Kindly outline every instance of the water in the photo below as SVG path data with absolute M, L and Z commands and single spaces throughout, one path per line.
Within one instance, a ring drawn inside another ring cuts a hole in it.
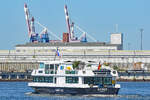
M 34 91 L 29 87 L 27 86 L 27 82 L 0 82 L 0 100 L 150 100 L 150 82 L 120 82 L 121 86 L 121 88 L 118 96 L 57 96 L 45 94 L 46 95 L 33 94 L 32 92 Z

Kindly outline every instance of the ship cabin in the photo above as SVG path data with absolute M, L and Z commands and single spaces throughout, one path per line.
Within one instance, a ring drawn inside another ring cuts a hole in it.
M 74 86 L 95 87 L 93 86 L 100 87 L 110 87 L 115 86 L 116 78 L 116 76 L 111 74 L 112 73 L 111 70 L 102 68 L 99 70 L 97 69 L 98 65 L 99 64 L 96 64 L 92 66 L 94 68 L 87 68 L 85 67 L 90 67 L 86 64 L 84 65 L 84 69 L 82 66 L 82 69 L 74 69 L 72 62 L 67 62 L 53 61 L 49 62 L 51 61 L 47 62 L 40 62 L 39 67 L 39 68 L 33 71 L 32 74 L 33 78 L 33 82 L 31 83 L 42 83 L 52 84 L 56 86 L 61 86 L 59 85 L 68 86 Z M 118 72 L 113 72 L 114 74 Z

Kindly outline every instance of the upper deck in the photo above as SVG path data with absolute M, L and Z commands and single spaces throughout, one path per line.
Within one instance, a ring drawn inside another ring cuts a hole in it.
M 83 77 L 81 76 L 87 77 L 91 77 L 95 76 L 102 77 L 107 77 L 118 76 L 118 73 L 114 70 L 110 68 L 109 67 L 108 65 L 106 69 L 104 66 L 103 67 L 102 65 L 100 70 L 98 70 L 98 66 L 99 66 L 98 64 L 91 62 L 93 63 L 84 63 L 81 65 L 79 65 L 75 67 L 73 64 L 73 62 L 67 61 L 43 61 L 45 62 L 40 62 L 39 68 L 38 69 L 33 71 L 32 74 L 32 76 L 53 76 L 57 77 L 66 76 L 72 76 Z

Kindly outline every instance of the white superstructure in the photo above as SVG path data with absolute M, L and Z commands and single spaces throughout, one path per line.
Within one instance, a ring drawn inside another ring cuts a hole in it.
M 114 70 L 108 66 L 102 66 L 99 64 L 93 63 L 93 65 L 90 61 L 90 63 L 83 63 L 83 64 L 78 66 L 75 68 L 72 63 L 73 62 L 55 61 L 43 61 L 45 62 L 41 62 L 39 68 L 35 70 L 33 70 L 32 74 L 33 78 L 33 82 L 31 82 L 27 85 L 33 88 L 37 93 L 37 91 L 39 92 L 43 91 L 44 88 L 48 89 L 47 91 L 56 92 L 58 88 L 59 91 L 59 93 L 61 88 L 64 91 L 69 91 L 68 88 L 73 89 L 75 89 L 72 91 L 76 92 L 80 90 L 81 89 L 88 89 L 92 92 L 97 94 L 100 91 L 97 91 L 97 89 L 100 89 L 102 88 L 108 91 L 104 91 L 108 93 L 105 94 L 109 94 L 110 93 L 109 90 L 112 89 L 117 89 L 117 94 L 120 87 L 120 85 L 118 84 L 116 84 L 116 78 L 118 75 L 117 71 Z M 96 90 L 91 90 L 92 88 Z M 43 88 L 42 90 L 40 89 Z M 109 88 L 108 90 L 106 89 Z

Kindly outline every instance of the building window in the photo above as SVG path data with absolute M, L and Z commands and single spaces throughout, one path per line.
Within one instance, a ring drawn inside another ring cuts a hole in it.
M 78 77 L 66 77 L 66 83 L 78 83 Z
M 16 50 L 16 52 L 20 52 L 20 50 Z

